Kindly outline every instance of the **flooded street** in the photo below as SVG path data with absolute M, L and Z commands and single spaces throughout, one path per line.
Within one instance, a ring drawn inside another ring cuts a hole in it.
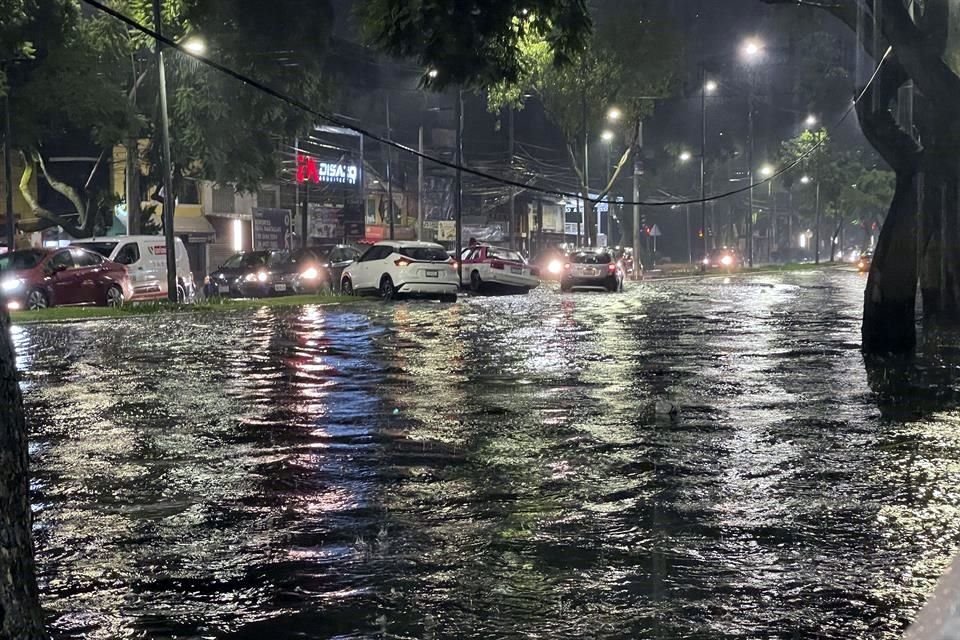
M 624 295 L 538 291 L 528 296 L 470 298 L 453 305 L 418 302 L 141 318 L 14 329 L 29 419 L 41 591 L 57 638 L 824 638 L 898 638 L 956 549 L 960 528 L 960 416 L 954 391 L 960 358 L 955 348 L 902 367 L 866 366 L 858 348 L 864 277 L 852 272 L 800 272 L 791 274 L 667 281 L 630 286 Z M 677 405 L 675 417 L 656 409 Z

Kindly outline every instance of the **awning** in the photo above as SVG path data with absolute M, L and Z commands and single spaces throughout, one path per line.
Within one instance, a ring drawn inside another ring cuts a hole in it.
M 212 242 L 216 234 L 215 230 L 206 217 L 200 216 L 174 216 L 174 230 L 175 234 L 188 236 L 188 242 Z

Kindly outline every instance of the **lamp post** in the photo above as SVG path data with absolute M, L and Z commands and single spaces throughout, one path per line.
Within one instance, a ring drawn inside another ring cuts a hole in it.
M 760 168 L 760 173 L 761 177 L 767 180 L 768 192 L 768 196 L 767 201 L 770 206 L 770 213 L 768 214 L 771 232 L 768 234 L 767 251 L 767 258 L 769 262 L 772 247 L 773 239 L 775 235 L 775 226 L 776 222 L 775 215 L 776 210 L 775 206 L 772 202 L 773 198 L 773 193 L 772 189 L 773 183 L 772 177 L 775 172 L 775 168 L 767 163 Z
M 701 228 L 703 236 L 703 255 L 706 259 L 708 252 L 708 235 L 706 227 L 706 200 L 705 177 L 705 163 L 707 131 L 706 95 L 714 93 L 717 89 L 717 82 L 710 80 L 709 82 L 706 77 L 706 69 L 702 62 L 700 66 L 701 94 L 701 139 L 700 162 L 700 186 Z
M 601 138 L 605 144 L 606 148 L 606 179 L 605 188 L 609 187 L 611 176 L 611 149 L 614 138 L 613 132 L 609 130 L 604 130 L 601 134 Z M 610 232 L 610 223 L 612 212 L 609 190 L 605 197 L 607 202 L 607 234 L 609 240 Z M 601 230 L 602 225 L 600 224 L 599 211 L 597 221 L 598 231 L 598 235 Z
M 159 90 L 161 125 L 164 194 L 163 205 L 163 224 L 165 243 L 167 275 L 168 299 L 173 302 L 178 302 L 176 259 L 174 228 L 176 198 L 173 190 L 172 167 L 169 132 L 169 125 L 163 44 L 158 39 L 155 44 L 159 78 Z M 162 35 L 162 26 L 160 0 L 153 0 L 152 4 L 155 29 L 158 35 Z

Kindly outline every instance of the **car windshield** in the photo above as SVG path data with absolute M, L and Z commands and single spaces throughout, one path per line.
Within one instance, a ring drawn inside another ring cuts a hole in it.
M 270 259 L 271 253 L 264 251 L 262 252 L 253 252 L 236 254 L 227 260 L 223 265 L 224 268 L 232 269 L 256 267 L 266 265 Z
M 427 261 L 444 262 L 450 259 L 445 250 L 441 247 L 403 247 L 399 248 L 398 253 L 417 261 Z
M 119 243 L 117 242 L 83 242 L 81 243 L 73 243 L 73 246 L 81 247 L 87 250 L 95 252 L 106 258 L 109 258 L 113 251 Z
M 571 262 L 578 264 L 607 264 L 612 261 L 611 254 L 604 252 L 583 251 L 575 253 L 571 257 Z
M 0 271 L 17 270 L 25 270 L 35 268 L 42 260 L 46 253 L 35 250 L 24 250 L 2 255 L 0 255 Z
M 507 249 L 495 248 L 492 247 L 487 249 L 487 258 L 501 260 L 511 262 L 525 263 L 524 259 L 518 252 Z

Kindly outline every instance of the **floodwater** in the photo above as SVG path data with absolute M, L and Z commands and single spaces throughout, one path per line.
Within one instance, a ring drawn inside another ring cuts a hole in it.
M 415 302 L 126 320 L 14 329 L 29 419 L 41 589 L 56 638 L 424 638 L 895 638 L 910 622 L 960 541 L 960 422 L 956 341 L 939 338 L 942 356 L 922 354 L 915 362 L 866 365 L 858 350 L 863 276 L 845 271 L 648 283 L 621 294 L 536 292 L 528 296 L 469 298 L 455 305 Z

